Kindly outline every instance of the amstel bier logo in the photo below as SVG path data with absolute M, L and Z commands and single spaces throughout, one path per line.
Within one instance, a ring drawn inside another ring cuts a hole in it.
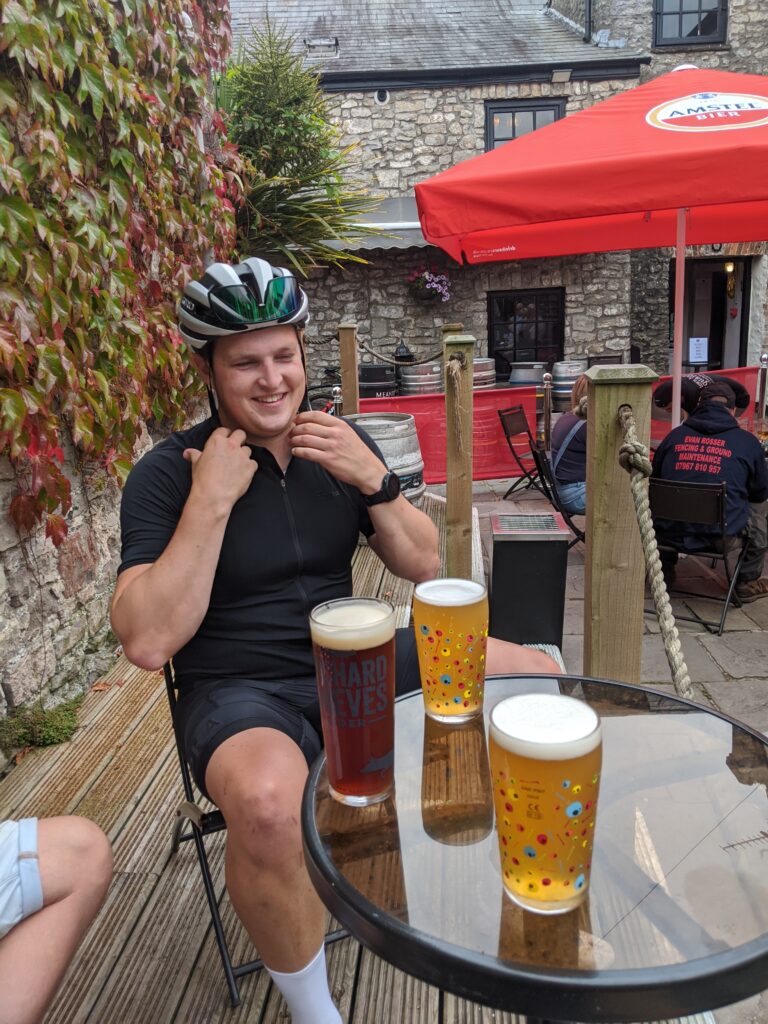
M 645 120 L 653 127 L 673 131 L 696 132 L 750 128 L 768 123 L 768 97 L 755 95 L 715 92 L 704 92 L 686 96 L 658 105 L 648 112 Z

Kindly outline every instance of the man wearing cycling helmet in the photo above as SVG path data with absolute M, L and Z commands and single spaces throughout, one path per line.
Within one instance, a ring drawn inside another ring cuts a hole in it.
M 328 992 L 322 943 L 325 914 L 304 868 L 299 820 L 300 800 L 309 765 L 321 749 L 319 712 L 308 622 L 310 608 L 324 600 L 351 595 L 351 559 L 361 531 L 392 573 L 414 581 L 431 579 L 440 571 L 436 530 L 431 520 L 399 495 L 398 478 L 388 472 L 377 446 L 356 426 L 320 412 L 305 411 L 306 377 L 298 329 L 307 319 L 307 298 L 289 271 L 253 257 L 238 265 L 212 264 L 201 280 L 188 283 L 179 307 L 179 328 L 210 391 L 213 416 L 189 429 L 173 434 L 138 461 L 126 484 L 121 512 L 122 560 L 112 606 L 112 623 L 130 661 L 154 669 L 172 657 L 179 691 L 176 718 L 194 780 L 220 808 L 227 823 L 226 882 L 232 903 L 288 1004 L 295 1024 L 327 1024 L 341 1020 Z M 554 664 L 546 656 L 496 641 L 488 647 L 488 671 L 552 671 Z M 398 632 L 398 692 L 419 687 L 415 653 L 410 631 Z

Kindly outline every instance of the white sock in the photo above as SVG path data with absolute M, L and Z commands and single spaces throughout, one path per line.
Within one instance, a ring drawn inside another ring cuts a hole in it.
M 328 985 L 324 945 L 312 960 L 298 972 L 288 973 L 277 972 L 267 967 L 268 972 L 285 999 L 291 1014 L 292 1024 L 341 1024 L 342 1019 L 331 998 Z

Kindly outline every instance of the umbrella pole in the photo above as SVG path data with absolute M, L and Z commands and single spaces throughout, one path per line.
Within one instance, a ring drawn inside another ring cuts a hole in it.
M 681 381 L 682 375 L 684 292 L 685 274 L 685 258 L 686 208 L 678 208 L 677 213 L 675 293 L 674 317 L 673 360 L 672 371 L 673 381 L 672 404 L 672 427 L 676 427 L 681 422 Z

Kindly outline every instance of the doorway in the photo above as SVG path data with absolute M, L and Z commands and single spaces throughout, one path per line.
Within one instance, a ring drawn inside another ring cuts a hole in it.
M 716 370 L 745 365 L 746 349 L 749 320 L 749 301 L 752 257 L 719 257 L 687 260 L 685 270 L 685 285 L 683 367 L 684 373 L 699 370 Z M 669 291 L 670 329 L 670 347 L 673 336 L 675 259 L 670 261 Z

